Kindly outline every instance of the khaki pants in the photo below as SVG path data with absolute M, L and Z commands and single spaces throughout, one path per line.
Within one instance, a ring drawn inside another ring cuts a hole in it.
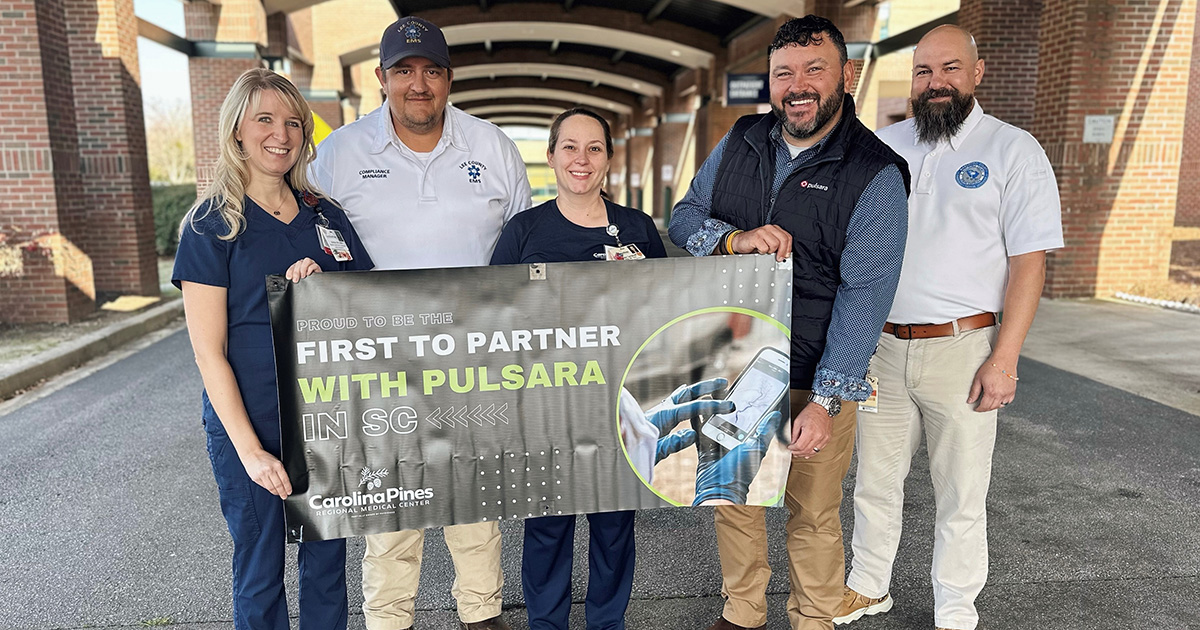
M 995 326 L 941 338 L 901 340 L 884 333 L 870 369 L 879 380 L 877 414 L 862 414 L 858 423 L 859 458 L 854 499 L 855 514 L 852 570 L 846 584 L 867 597 L 881 597 L 887 593 L 900 538 L 905 479 L 923 434 L 926 439 L 936 508 L 932 571 L 935 626 L 966 630 L 974 629 L 979 619 L 973 602 L 985 584 L 987 575 L 986 503 L 997 424 L 997 411 L 980 413 L 966 402 L 975 373 L 991 353 L 998 330 Z
M 856 403 L 844 402 L 841 413 L 834 419 L 831 439 L 822 451 L 808 459 L 792 458 L 784 500 L 790 512 L 787 525 L 790 589 L 787 614 L 794 630 L 829 629 L 842 601 L 845 564 L 839 509 L 842 499 L 842 481 L 848 470 L 854 446 Z M 726 600 L 722 616 L 729 622 L 746 627 L 757 627 L 766 623 L 766 590 L 771 572 L 767 558 L 767 538 L 764 508 L 752 506 L 717 506 L 715 510 L 715 523 L 723 579 L 722 594 Z M 807 403 L 808 390 L 791 390 L 791 412 L 793 420 Z
M 363 611 L 368 630 L 403 630 L 412 626 L 423 551 L 424 530 L 404 530 L 399 532 L 367 536 L 362 568 L 364 602 Z M 457 602 L 460 619 L 466 623 L 482 621 L 500 615 L 503 578 L 500 562 L 501 552 L 499 527 L 494 521 L 444 527 L 444 536 L 455 566 L 455 578 L 451 592 Z

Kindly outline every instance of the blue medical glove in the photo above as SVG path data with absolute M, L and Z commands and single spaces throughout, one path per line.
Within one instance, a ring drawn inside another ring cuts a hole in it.
M 758 472 L 763 459 L 782 417 L 780 411 L 773 411 L 746 441 L 733 449 L 726 449 L 700 432 L 697 443 L 699 458 L 696 477 L 696 494 L 693 505 L 698 505 L 709 499 L 725 499 L 737 505 L 745 505 L 749 486 Z
M 680 422 L 693 420 L 702 416 L 731 413 L 736 410 L 735 402 L 727 400 L 695 399 L 725 389 L 728 380 L 721 378 L 715 378 L 688 385 L 683 385 L 678 388 L 664 401 L 647 412 L 646 419 L 658 429 L 660 438 L 656 450 L 656 463 L 672 454 L 690 446 L 696 442 L 696 432 L 690 428 L 673 434 L 672 431 Z

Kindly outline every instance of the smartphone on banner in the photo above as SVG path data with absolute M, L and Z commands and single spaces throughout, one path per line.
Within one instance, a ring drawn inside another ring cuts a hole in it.
M 733 383 L 726 398 L 735 402 L 736 409 L 733 413 L 715 415 L 702 426 L 702 433 L 729 450 L 743 443 L 752 436 L 766 417 L 778 408 L 790 385 L 790 361 L 786 354 L 772 347 L 763 347 Z

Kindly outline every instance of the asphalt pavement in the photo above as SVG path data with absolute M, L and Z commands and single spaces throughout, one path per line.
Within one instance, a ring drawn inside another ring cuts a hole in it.
M 1002 412 L 989 503 L 991 577 L 978 602 L 984 629 L 1200 628 L 1200 392 L 1200 316 L 1101 302 L 1045 302 L 1021 365 L 1019 398 Z M 200 383 L 185 332 L 180 330 L 51 392 L 0 409 L 0 629 L 135 628 L 168 623 L 174 628 L 230 630 L 230 541 L 221 518 L 199 418 Z M 638 565 L 627 625 L 632 630 L 705 628 L 721 612 L 720 581 L 711 511 L 697 508 L 644 511 L 638 517 Z M 891 591 L 897 606 L 889 613 L 854 623 L 855 630 L 932 629 L 930 571 L 933 507 L 926 455 L 919 453 L 906 487 L 904 531 Z M 429 630 L 456 628 L 451 595 L 452 566 L 439 532 L 429 532 L 416 627 Z M 769 510 L 771 565 L 769 628 L 786 628 L 787 559 L 782 534 L 785 510 Z M 519 579 L 521 523 L 505 523 L 503 556 L 506 615 L 515 628 L 525 628 Z M 582 518 L 576 541 L 575 590 L 571 629 L 584 628 L 582 605 L 586 575 L 586 520 Z M 348 570 L 353 628 L 363 628 L 359 584 L 362 540 L 350 541 Z M 851 525 L 850 499 L 843 503 L 843 522 Z M 288 575 L 294 597 L 294 562 Z M 844 484 L 850 493 L 854 469 Z

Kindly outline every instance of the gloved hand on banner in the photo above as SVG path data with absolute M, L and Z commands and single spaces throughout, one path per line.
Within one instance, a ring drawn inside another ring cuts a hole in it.
M 696 494 L 692 505 L 700 505 L 709 500 L 725 500 L 738 505 L 745 505 L 749 486 L 758 472 L 766 452 L 782 418 L 782 414 L 777 410 L 768 415 L 747 440 L 733 449 L 728 450 L 698 431 L 697 447 L 699 458 L 696 475 Z M 693 427 L 698 428 L 698 423 L 693 422 Z
M 727 384 L 727 379 L 717 378 L 681 386 L 658 405 L 643 413 L 637 400 L 627 390 L 622 389 L 619 408 L 621 436 L 629 457 L 635 468 L 647 482 L 651 480 L 654 465 L 666 457 L 695 443 L 697 434 L 691 428 L 675 433 L 671 432 L 681 421 L 697 419 L 700 414 L 710 415 L 735 411 L 733 401 L 705 399 L 700 401 L 695 398 L 722 390 Z
M 688 385 L 682 385 L 675 390 L 662 402 L 646 412 L 646 419 L 658 429 L 659 437 L 656 452 L 655 463 L 695 443 L 697 434 L 694 429 L 689 428 L 672 434 L 673 429 L 681 422 L 719 414 L 730 413 L 736 410 L 735 402 L 729 400 L 701 399 L 697 398 L 723 390 L 729 382 L 724 378 L 715 378 Z

